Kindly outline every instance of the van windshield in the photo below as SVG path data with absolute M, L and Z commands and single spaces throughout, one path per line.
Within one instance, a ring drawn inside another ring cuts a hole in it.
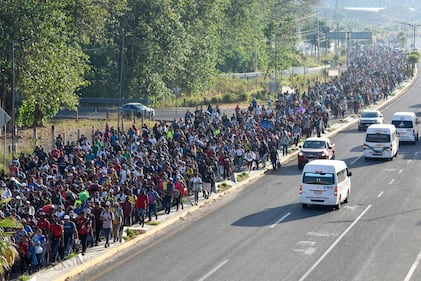
M 413 122 L 411 121 L 407 121 L 393 120 L 392 123 L 396 128 L 413 128 Z
M 303 183 L 308 184 L 325 185 L 329 185 L 334 184 L 334 174 L 330 173 L 319 173 L 305 172 L 303 176 Z
M 366 137 L 366 142 L 389 143 L 390 141 L 390 135 L 388 134 L 367 134 Z

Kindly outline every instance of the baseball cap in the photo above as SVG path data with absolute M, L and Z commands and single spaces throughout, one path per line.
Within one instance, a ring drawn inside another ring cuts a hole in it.
M 70 219 L 70 216 L 68 215 L 64 215 L 64 219 L 67 220 L 65 219 Z

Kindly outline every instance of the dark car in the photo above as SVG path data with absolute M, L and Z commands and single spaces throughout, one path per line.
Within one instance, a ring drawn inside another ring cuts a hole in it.
M 127 103 L 121 106 L 120 106 L 118 110 L 123 113 L 124 116 L 128 117 L 132 115 L 134 115 L 137 117 L 142 117 L 142 115 L 147 118 L 153 119 L 155 115 L 155 110 L 141 103 Z
M 329 138 L 309 138 L 304 141 L 304 145 L 300 146 L 300 150 L 298 154 L 298 168 L 303 169 L 305 164 L 312 160 L 319 159 L 326 159 L 331 160 L 335 159 L 335 144 L 332 144 Z

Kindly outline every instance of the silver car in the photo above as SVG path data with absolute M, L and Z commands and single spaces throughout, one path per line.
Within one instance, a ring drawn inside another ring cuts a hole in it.
M 144 117 L 146 117 L 152 119 L 155 115 L 155 110 L 141 103 L 127 103 L 121 106 L 120 106 L 118 110 L 125 116 L 127 117 L 132 115 L 132 114 L 136 116 L 137 117 L 141 117 L 144 113 Z

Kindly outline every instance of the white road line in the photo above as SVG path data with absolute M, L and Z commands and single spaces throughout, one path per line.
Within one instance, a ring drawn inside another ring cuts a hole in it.
M 421 260 L 421 252 L 419 252 L 419 254 L 417 256 L 415 261 L 412 265 L 404 280 L 405 281 L 409 281 L 411 278 L 416 268 Z
M 388 183 L 391 184 L 394 182 L 394 179 L 393 179 Z
M 358 157 L 354 160 L 351 162 L 351 166 L 352 165 L 356 162 L 362 157 L 360 156 Z
M 288 212 L 288 213 L 283 216 L 283 217 L 278 220 L 273 224 L 269 227 L 272 228 L 274 227 L 281 222 L 290 215 L 291 215 L 291 212 Z
M 381 197 L 384 193 L 384 191 L 380 192 L 377 196 L 377 197 Z
M 410 164 L 412 161 L 412 159 L 411 159 L 407 161 L 407 164 Z
M 224 261 L 218 265 L 214 268 L 201 278 L 197 281 L 203 281 L 207 279 L 207 278 L 218 270 L 228 262 L 229 261 L 228 259 Z
M 348 226 L 348 227 L 334 242 L 323 254 L 313 265 L 298 281 L 302 281 L 306 279 L 311 273 L 323 260 L 333 249 L 352 228 L 363 216 L 372 206 L 373 205 L 368 205 L 364 211 L 354 220 L 352 224 Z
M 401 174 L 403 171 L 403 169 L 400 169 L 398 173 L 399 174 Z

